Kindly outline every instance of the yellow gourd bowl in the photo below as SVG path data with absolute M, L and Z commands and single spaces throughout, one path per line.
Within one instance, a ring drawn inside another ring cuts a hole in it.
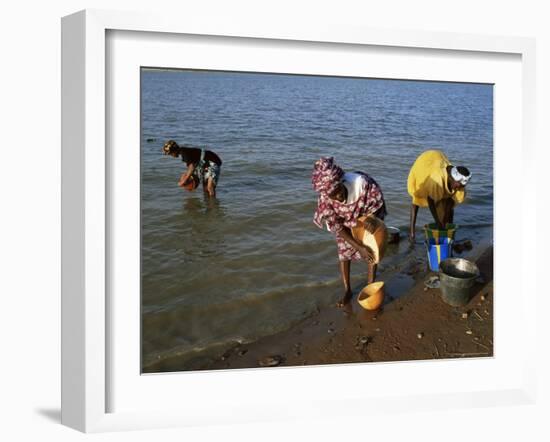
M 388 240 L 388 231 L 383 221 L 373 215 L 359 217 L 358 220 L 357 225 L 351 229 L 352 235 L 355 240 L 370 248 L 374 254 L 374 263 L 379 263 L 383 258 Z M 369 232 L 366 228 L 365 223 L 368 222 L 372 225 L 373 233 Z
M 380 281 L 369 284 L 360 292 L 358 298 L 358 302 L 361 306 L 367 310 L 375 310 L 379 308 L 382 304 L 384 299 L 384 282 Z

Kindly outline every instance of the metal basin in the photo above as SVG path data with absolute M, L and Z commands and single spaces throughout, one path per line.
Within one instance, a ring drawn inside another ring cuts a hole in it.
M 443 301 L 452 306 L 464 306 L 469 302 L 471 289 L 475 283 L 480 274 L 479 270 L 476 264 L 463 258 L 447 258 L 440 263 L 439 271 L 441 292 Z
M 387 229 L 388 241 L 387 239 L 388 244 L 395 244 L 399 242 L 400 238 L 400 229 L 396 227 L 388 226 Z

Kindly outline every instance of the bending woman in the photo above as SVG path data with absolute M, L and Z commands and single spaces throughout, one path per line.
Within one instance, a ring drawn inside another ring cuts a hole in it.
M 313 221 L 319 228 L 327 230 L 335 234 L 336 239 L 340 271 L 345 290 L 343 298 L 338 302 L 338 307 L 349 303 L 352 297 L 350 282 L 350 261 L 366 260 L 368 264 L 368 283 L 374 282 L 376 275 L 376 266 L 373 251 L 354 239 L 350 229 L 356 226 L 358 218 L 362 216 L 373 215 L 383 220 L 387 212 L 382 192 L 375 180 L 365 173 L 361 172 L 346 173 L 334 163 L 333 157 L 323 157 L 315 163 L 312 178 L 313 189 L 319 193 L 317 209 L 314 215 Z
M 182 161 L 186 163 L 187 169 L 181 176 L 178 182 L 179 187 L 184 187 L 191 178 L 195 177 L 199 183 L 202 181 L 204 191 L 211 197 L 216 197 L 216 188 L 219 178 L 222 162 L 220 158 L 215 152 L 208 150 L 190 147 L 181 147 L 173 140 L 169 140 L 164 145 L 162 150 L 165 155 L 169 155 L 175 158 L 181 157 Z
M 457 204 L 463 203 L 466 193 L 465 188 L 471 177 L 471 172 L 464 166 L 453 166 L 445 154 L 438 150 L 429 150 L 421 154 L 416 160 L 409 173 L 407 185 L 408 192 L 412 199 L 410 218 L 409 240 L 413 243 L 415 239 L 415 228 L 417 215 L 419 207 L 428 207 L 439 229 L 444 229 L 448 223 L 453 223 L 454 217 L 454 209 Z

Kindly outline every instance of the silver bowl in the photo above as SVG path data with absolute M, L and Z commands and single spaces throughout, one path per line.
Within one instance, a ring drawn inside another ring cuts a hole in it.
M 388 244 L 395 244 L 399 242 L 400 238 L 400 229 L 396 227 L 387 226 L 387 240 Z
M 452 306 L 464 306 L 470 301 L 470 291 L 476 280 L 480 275 L 479 269 L 475 263 L 462 258 L 447 258 L 440 263 L 439 272 L 441 293 L 443 301 Z

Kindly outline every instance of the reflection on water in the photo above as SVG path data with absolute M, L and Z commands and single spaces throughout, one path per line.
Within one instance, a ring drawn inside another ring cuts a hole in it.
M 211 198 L 205 193 L 199 196 L 194 195 L 183 200 L 180 223 L 185 227 L 185 234 L 191 237 L 191 247 L 187 248 L 187 253 L 192 256 L 198 256 L 202 258 L 217 257 L 223 255 L 225 248 L 225 235 L 223 230 L 224 220 L 224 209 L 217 198 Z
M 388 208 L 387 223 L 407 232 L 410 200 L 406 192 L 407 174 L 414 160 L 425 149 L 442 148 L 451 160 L 467 166 L 473 174 L 466 201 L 455 213 L 459 237 L 480 241 L 491 234 L 493 190 L 492 167 L 492 86 L 479 85 L 267 75 L 142 70 L 141 180 L 143 356 L 144 362 L 216 348 L 283 330 L 320 306 L 336 300 L 342 292 L 334 238 L 311 223 L 317 199 L 310 182 L 312 165 L 321 155 L 332 155 L 345 170 L 360 170 L 372 175 L 382 188 Z M 221 156 L 223 163 L 216 199 L 205 196 L 202 186 L 190 193 L 175 184 L 186 166 L 181 160 L 162 156 L 159 149 L 166 138 L 209 148 Z M 430 220 L 429 209 L 419 210 L 417 244 L 412 249 L 406 240 L 389 248 L 378 275 L 389 283 L 401 274 L 407 275 L 395 292 L 404 292 L 411 271 L 426 263 L 421 226 Z M 366 265 L 352 264 L 352 284 L 356 292 L 363 286 Z
M 190 218 L 197 217 L 197 218 L 203 215 L 220 218 L 224 216 L 224 209 L 218 198 L 210 198 L 206 192 L 197 191 L 189 193 L 192 195 L 182 197 L 182 214 Z

